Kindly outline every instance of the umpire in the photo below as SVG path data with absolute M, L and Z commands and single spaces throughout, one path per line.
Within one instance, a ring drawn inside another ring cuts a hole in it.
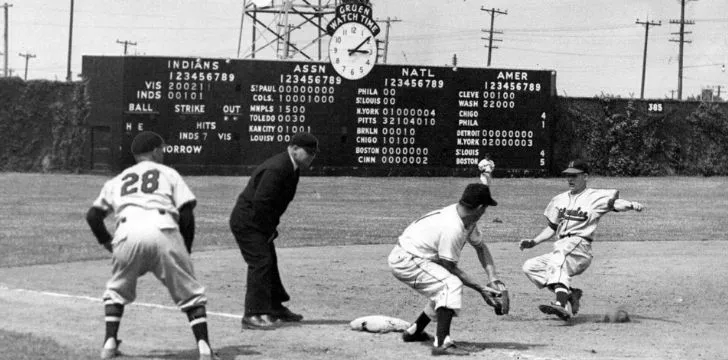
M 242 328 L 265 330 L 274 329 L 277 322 L 297 322 L 302 320 L 303 316 L 293 312 L 282 304 L 290 299 L 281 281 L 274 242 L 278 235 L 277 227 L 283 214 L 295 195 L 299 178 L 300 169 L 308 169 L 319 150 L 317 137 L 309 133 L 297 133 L 291 139 L 286 150 L 266 160 L 254 170 L 245 188 L 239 196 L 230 216 L 230 227 L 245 261 L 248 265 L 244 316 L 242 320 Z

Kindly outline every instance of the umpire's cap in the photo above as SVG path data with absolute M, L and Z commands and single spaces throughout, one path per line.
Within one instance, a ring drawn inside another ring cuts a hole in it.
M 320 150 L 318 144 L 318 140 L 313 134 L 306 132 L 300 132 L 292 136 L 290 141 L 290 145 L 295 145 L 305 149 L 309 154 L 317 154 Z
M 491 197 L 491 194 L 488 186 L 481 183 L 472 183 L 468 184 L 463 193 L 459 202 L 462 205 L 469 208 L 475 208 L 481 205 L 492 206 L 496 206 L 497 202 Z
M 572 174 L 589 173 L 589 168 L 588 163 L 584 160 L 580 159 L 576 159 L 570 162 L 569 163 L 567 169 L 563 170 L 562 173 L 565 174 Z
M 131 147 L 131 151 L 133 155 L 137 155 L 142 154 L 153 151 L 154 149 L 163 145 L 164 141 L 162 137 L 155 132 L 151 131 L 143 131 L 135 136 L 132 142 Z

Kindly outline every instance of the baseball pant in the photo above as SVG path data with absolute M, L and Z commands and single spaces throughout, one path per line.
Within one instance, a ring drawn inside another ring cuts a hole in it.
M 205 305 L 207 300 L 204 294 L 205 289 L 195 278 L 191 259 L 184 245 L 184 241 L 177 229 L 159 229 L 159 225 L 152 223 L 146 223 L 142 220 L 127 219 L 126 224 L 116 231 L 121 232 L 125 236 L 115 238 L 113 245 L 112 264 L 112 277 L 107 283 L 103 298 L 108 302 L 125 305 L 134 301 L 136 297 L 137 279 L 148 272 L 152 272 L 167 288 L 174 302 L 183 312 L 193 307 Z
M 539 289 L 548 286 L 560 283 L 567 287 L 571 287 L 571 278 L 582 273 L 590 266 L 593 257 L 591 253 L 591 243 L 580 237 L 573 236 L 564 238 L 556 241 L 552 252 L 547 254 L 532 258 L 525 262 L 522 269 L 525 274 Z
M 423 310 L 434 322 L 437 318 L 436 309 L 444 307 L 454 310 L 456 317 L 460 310 L 462 303 L 463 285 L 461 280 L 443 267 L 429 260 L 413 256 L 397 245 L 391 252 L 388 258 L 388 263 L 395 278 L 407 285 L 430 300 Z
M 274 243 L 270 240 L 271 236 L 253 230 L 233 231 L 242 255 L 248 266 L 247 271 L 247 281 L 245 299 L 245 316 L 268 314 L 281 307 L 282 303 L 291 300 L 282 283 L 277 262 L 277 256 Z

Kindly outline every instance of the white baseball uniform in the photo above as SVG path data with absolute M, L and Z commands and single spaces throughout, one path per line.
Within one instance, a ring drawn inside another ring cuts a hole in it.
M 550 226 L 554 229 L 559 238 L 554 244 L 553 252 L 526 260 L 523 266 L 523 270 L 527 277 L 539 288 L 558 283 L 570 288 L 570 282 L 572 277 L 580 274 L 588 268 L 592 261 L 591 244 L 594 239 L 593 235 L 602 215 L 614 210 L 614 201 L 619 198 L 619 190 L 609 189 L 595 189 L 587 188 L 577 194 L 572 194 L 568 191 L 555 196 L 544 211 Z
M 107 283 L 103 297 L 105 301 L 124 305 L 133 302 L 136 297 L 137 278 L 151 271 L 168 289 L 176 305 L 184 311 L 189 308 L 205 304 L 204 287 L 196 280 L 190 256 L 186 248 L 178 227 L 179 208 L 196 198 L 177 171 L 162 164 L 150 161 L 142 161 L 128 168 L 112 179 L 106 182 L 98 198 L 93 202 L 93 207 L 114 212 L 116 221 L 116 228 L 113 239 L 112 268 L 112 277 Z
M 424 311 L 432 320 L 436 320 L 436 309 L 442 307 L 451 309 L 458 313 L 462 304 L 462 281 L 443 267 L 433 261 L 442 259 L 457 263 L 460 258 L 462 250 L 466 242 L 474 246 L 480 246 L 482 239 L 477 226 L 473 225 L 470 229 L 466 228 L 457 212 L 456 204 L 429 213 L 410 224 L 399 237 L 398 243 L 391 252 L 388 258 L 388 263 L 395 277 L 429 299 Z
M 486 158 L 481 160 L 478 164 L 479 173 L 479 179 L 481 183 L 485 185 L 489 185 L 489 178 L 490 174 L 494 169 L 495 163 L 491 160 Z

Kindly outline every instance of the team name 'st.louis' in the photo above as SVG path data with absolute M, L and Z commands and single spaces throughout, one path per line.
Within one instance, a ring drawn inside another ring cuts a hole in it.
M 581 210 L 581 206 L 580 208 L 574 209 L 558 208 L 558 218 L 561 219 L 581 221 L 586 221 L 588 218 L 588 212 Z

